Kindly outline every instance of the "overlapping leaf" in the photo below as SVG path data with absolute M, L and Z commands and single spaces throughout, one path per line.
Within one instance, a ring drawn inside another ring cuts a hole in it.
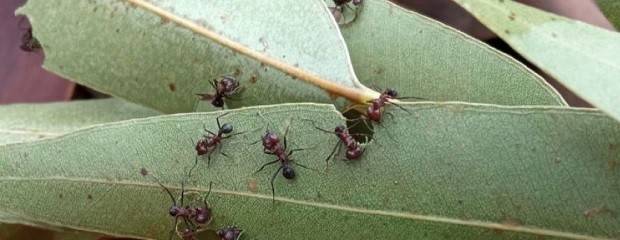
M 325 160 L 336 141 L 335 136 L 315 130 L 314 124 L 327 130 L 344 121 L 331 105 L 286 105 L 236 110 L 221 118 L 221 122 L 230 122 L 242 134 L 226 139 L 221 149 L 232 158 L 214 153 L 210 168 L 201 160 L 193 177 L 187 180 L 186 190 L 204 192 L 212 180 L 214 188 L 209 199 L 215 213 L 212 228 L 235 224 L 245 229 L 244 238 L 277 239 L 336 239 L 340 238 L 369 239 L 378 236 L 388 239 L 530 239 L 534 237 L 551 237 L 583 239 L 620 238 L 618 214 L 614 214 L 620 207 L 619 177 L 616 166 L 620 158 L 620 124 L 596 111 L 549 107 L 502 107 L 450 103 L 446 104 L 414 104 L 407 106 L 411 114 L 388 106 L 394 118 L 385 118 L 361 159 L 349 163 L 335 159 L 326 170 Z M 194 149 L 187 139 L 200 137 L 203 124 L 213 130 L 218 112 L 208 114 L 184 114 L 132 120 L 83 130 L 57 138 L 18 145 L 0 146 L 0 206 L 3 218 L 21 219 L 39 224 L 69 227 L 118 235 L 165 239 L 172 221 L 167 212 L 171 201 L 154 180 L 139 173 L 143 167 L 179 194 L 180 184 L 194 159 Z M 280 135 L 288 128 L 288 148 L 309 148 L 293 155 L 295 161 L 320 171 L 296 167 L 297 177 L 291 182 L 276 174 L 275 180 L 276 198 L 273 204 L 269 182 L 278 165 L 272 165 L 257 173 L 258 167 L 275 158 L 261 153 L 262 146 L 249 144 L 259 139 L 267 127 Z
M 620 83 L 620 71 L 620 34 L 549 13 L 508 0 L 499 1 L 473 0 L 453 0 L 471 13 L 510 45 L 514 49 L 534 64 L 590 103 L 606 112 L 616 119 L 620 120 Z
M 159 115 L 156 111 L 117 99 L 107 99 L 103 100 L 80 101 L 59 103 L 41 104 L 17 104 L 4 106 L 0 106 L 0 140 L 0 145 L 5 144 L 36 140 L 44 138 L 56 137 L 69 132 L 82 128 L 94 125 L 137 118 Z
M 326 13 L 325 6 L 321 1 L 266 1 L 260 4 L 249 4 L 238 1 L 149 1 L 137 0 L 115 1 L 102 0 L 94 1 L 66 1 L 56 2 L 32 0 L 18 12 L 28 14 L 36 35 L 46 51 L 46 61 L 44 67 L 65 77 L 103 92 L 167 112 L 184 112 L 194 110 L 197 97 L 194 93 L 215 92 L 207 82 L 222 75 L 234 76 L 245 86 L 243 94 L 229 104 L 239 106 L 296 101 L 334 102 L 325 91 L 293 79 L 311 80 L 315 83 L 332 84 L 330 89 L 348 87 L 355 90 L 364 91 L 353 73 L 346 47 L 331 16 Z M 338 94 L 346 96 L 346 92 L 339 90 Z
M 458 101 L 512 105 L 564 105 L 565 103 L 561 96 L 539 76 L 517 61 L 478 41 L 438 22 L 402 8 L 384 0 L 365 0 L 354 22 L 340 27 L 348 46 L 356 73 L 364 84 L 398 88 L 403 96 L 415 96 L 437 101 Z

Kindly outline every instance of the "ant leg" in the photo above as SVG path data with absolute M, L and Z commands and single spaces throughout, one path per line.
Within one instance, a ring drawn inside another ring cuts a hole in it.
M 161 183 L 158 178 L 155 177 L 151 175 L 151 177 L 155 179 L 158 184 L 159 185 L 166 191 L 171 198 L 173 202 L 174 206 L 178 206 L 176 202 L 176 200 L 173 196 L 169 189 L 162 184 Z
M 277 175 L 283 168 L 283 166 L 280 166 L 276 172 L 274 174 L 271 179 L 271 180 L 270 184 L 271 182 L 272 194 L 272 203 L 276 202 L 275 201 L 275 194 L 274 181 Z
M 287 125 L 283 139 L 284 139 L 284 148 L 286 151 L 287 147 L 287 137 L 289 129 L 289 126 Z
M 207 203 L 206 205 L 207 202 L 206 199 L 208 198 L 211 192 L 212 186 L 212 180 L 209 185 L 209 189 L 206 195 L 203 200 L 206 207 Z
M 340 148 L 342 145 L 342 141 L 340 140 L 333 149 L 329 156 L 328 157 L 325 161 L 327 166 L 328 166 L 328 161 L 333 158 L 334 158 L 336 153 Z
M 313 168 L 300 164 L 293 162 L 294 165 L 299 166 L 306 169 L 311 170 L 318 172 L 320 171 L 318 170 Z
M 211 136 L 215 136 L 216 134 L 206 129 L 206 126 L 203 122 L 203 130 L 208 133 L 212 135 Z M 208 137 L 210 136 L 208 136 L 207 136 L 205 133 L 205 137 Z M 218 125 L 219 127 L 219 123 L 218 121 Z
M 196 155 L 195 159 L 195 163 L 192 167 L 189 172 L 188 177 L 191 177 L 191 174 L 194 168 L 197 166 L 198 162 L 198 155 Z
M 279 159 L 272 161 L 265 164 L 261 166 L 261 168 L 254 173 L 256 173 L 262 171 L 260 170 L 264 170 L 262 169 L 267 166 L 275 163 L 279 161 Z
M 180 207 L 185 207 L 183 206 L 184 204 L 184 195 L 185 193 L 184 188 L 185 184 L 184 183 L 184 179 L 181 183 L 182 190 L 181 192 Z
M 221 125 L 219 119 L 219 118 L 227 115 L 231 112 L 227 112 L 217 117 L 216 120 L 218 127 L 218 129 L 221 129 Z

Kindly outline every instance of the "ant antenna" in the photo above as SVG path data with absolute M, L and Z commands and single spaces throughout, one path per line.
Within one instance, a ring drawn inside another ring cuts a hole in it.
M 210 181 L 209 185 L 209 189 L 205 197 L 204 196 L 204 200 L 203 200 L 205 205 L 207 205 L 207 200 L 206 200 L 209 196 L 211 192 L 212 186 L 212 181 Z
M 159 185 L 166 191 L 171 198 L 173 202 L 174 205 L 177 206 L 178 206 L 174 197 L 168 188 L 166 187 L 162 184 L 161 183 L 159 179 L 154 176 L 151 175 L 152 178 L 155 179 L 158 184 Z

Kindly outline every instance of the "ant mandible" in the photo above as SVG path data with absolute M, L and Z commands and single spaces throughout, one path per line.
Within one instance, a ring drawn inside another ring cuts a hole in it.
M 274 174 L 271 179 L 272 197 L 272 201 L 275 201 L 275 195 L 274 180 L 278 173 L 282 170 L 283 176 L 287 179 L 295 179 L 296 174 L 292 165 L 296 165 L 308 169 L 315 170 L 301 164 L 296 163 L 290 158 L 292 154 L 296 151 L 305 150 L 303 149 L 295 149 L 290 151 L 286 153 L 287 146 L 287 142 L 288 126 L 283 137 L 284 143 L 284 148 L 280 143 L 280 139 L 276 134 L 271 132 L 268 129 L 265 134 L 261 139 L 264 148 L 263 151 L 266 154 L 273 155 L 277 157 L 277 159 L 262 165 L 260 169 L 255 172 L 259 172 L 269 165 L 279 162 L 280 166 Z
M 201 97 L 199 100 L 207 101 L 210 100 L 212 105 L 224 109 L 224 99 L 230 99 L 230 95 L 237 93 L 241 88 L 240 84 L 235 78 L 228 76 L 220 76 L 220 79 L 213 79 L 210 83 L 212 87 L 216 90 L 216 94 L 207 94 L 209 93 L 201 94 L 195 94 Z
M 339 139 L 339 141 L 330 154 L 326 160 L 326 163 L 335 156 L 337 152 L 343 144 L 347 150 L 345 155 L 347 160 L 354 160 L 359 158 L 365 152 L 365 148 L 362 148 L 360 145 L 353 137 L 354 134 L 349 133 L 348 128 L 343 125 L 340 125 L 335 128 L 333 132 L 328 131 L 315 126 L 315 128 L 321 131 L 329 133 L 334 133 Z

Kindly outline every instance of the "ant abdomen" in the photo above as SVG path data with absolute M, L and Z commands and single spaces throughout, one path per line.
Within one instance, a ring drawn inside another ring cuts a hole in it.
M 296 174 L 293 168 L 289 166 L 285 166 L 284 168 L 283 166 L 283 176 L 287 179 L 294 179 Z

